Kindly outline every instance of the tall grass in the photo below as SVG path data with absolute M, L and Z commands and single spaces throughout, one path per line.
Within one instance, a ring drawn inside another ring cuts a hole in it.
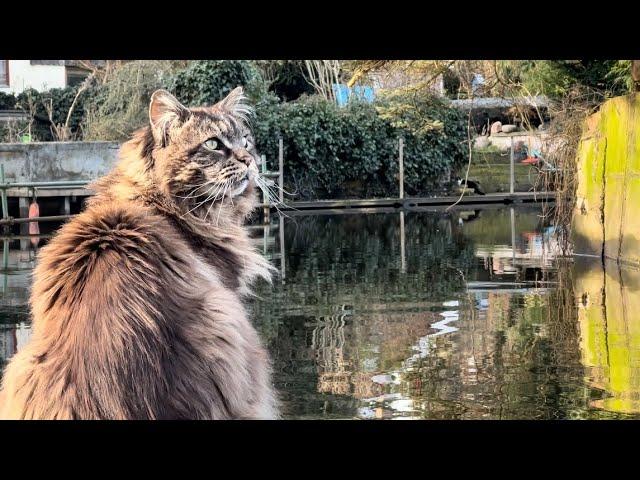
M 607 97 L 605 93 L 582 87 L 574 87 L 566 95 L 552 103 L 548 108 L 552 119 L 548 129 L 549 134 L 545 142 L 546 160 L 555 166 L 554 170 L 541 171 L 534 187 L 536 191 L 556 191 L 556 199 L 554 203 L 544 202 L 543 207 L 543 213 L 557 228 L 558 239 L 564 255 L 570 252 L 570 238 L 577 183 L 577 150 L 587 117 L 596 112 Z

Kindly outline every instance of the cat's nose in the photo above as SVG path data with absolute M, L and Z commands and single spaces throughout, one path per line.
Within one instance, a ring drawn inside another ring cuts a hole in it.
M 232 151 L 236 159 L 241 162 L 248 166 L 250 165 L 253 160 L 252 156 L 247 150 L 243 149 L 235 149 Z

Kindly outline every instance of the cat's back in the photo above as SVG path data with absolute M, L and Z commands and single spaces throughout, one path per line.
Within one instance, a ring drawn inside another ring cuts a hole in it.
M 168 282 L 167 276 L 189 268 L 190 250 L 161 215 L 157 215 L 150 209 L 133 203 L 117 202 L 105 202 L 101 204 L 94 204 L 63 226 L 45 247 L 40 250 L 35 268 L 30 303 L 32 308 L 34 332 L 38 333 L 73 327 L 77 317 L 82 317 L 86 328 L 90 323 L 89 317 L 102 313 L 106 307 L 115 314 L 129 302 L 143 302 L 154 295 L 154 285 Z
M 4 375 L 0 416 L 8 418 L 226 418 L 247 414 L 256 388 L 263 381 L 250 378 L 248 362 L 265 357 L 257 338 L 234 294 L 223 287 L 212 270 L 199 260 L 188 244 L 163 216 L 144 206 L 109 202 L 91 206 L 63 227 L 40 253 L 32 290 L 33 338 L 11 361 Z
M 180 270 L 178 265 L 186 262 L 188 250 L 162 217 L 141 206 L 116 202 L 110 202 L 99 205 L 95 204 L 63 226 L 45 247 L 40 250 L 34 276 L 30 302 L 32 312 L 33 332 L 31 341 L 11 359 L 3 379 L 3 395 L 2 416 L 22 418 L 127 418 L 133 411 L 142 414 L 143 405 L 127 405 L 127 388 L 134 390 L 139 387 L 131 383 L 135 376 L 130 369 L 159 368 L 162 358 L 162 308 L 158 301 L 161 286 Z M 160 395 L 156 387 L 141 385 L 145 392 Z

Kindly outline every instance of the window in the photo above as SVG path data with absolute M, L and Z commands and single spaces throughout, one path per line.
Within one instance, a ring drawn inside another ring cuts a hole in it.
M 83 82 L 85 78 L 91 73 L 88 70 L 75 67 L 71 67 L 67 66 L 66 69 L 66 86 L 74 86 L 79 84 Z
M 0 60 L 0 86 L 9 86 L 9 61 L 7 60 Z

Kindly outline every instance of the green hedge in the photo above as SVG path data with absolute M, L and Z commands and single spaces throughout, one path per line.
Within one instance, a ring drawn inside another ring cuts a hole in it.
M 54 140 L 51 130 L 51 125 L 45 105 L 51 102 L 52 106 L 52 113 L 53 121 L 57 124 L 64 124 L 69 110 L 80 86 L 78 85 L 72 87 L 51 89 L 45 92 L 38 92 L 32 89 L 24 92 L 17 96 L 17 101 L 21 108 L 28 109 L 28 99 L 31 95 L 31 101 L 36 105 L 36 112 L 32 135 L 34 140 L 43 141 L 50 141 Z M 72 133 L 72 138 L 80 140 L 82 138 L 81 125 L 85 115 L 85 107 L 87 100 L 91 98 L 91 92 L 85 91 L 80 96 L 72 114 L 70 119 L 69 126 Z
M 13 94 L 9 94 L 2 92 L 0 92 L 0 110 L 12 110 L 16 108 L 16 98 Z
M 79 87 L 79 85 L 62 89 L 56 88 L 43 92 L 39 92 L 34 89 L 28 89 L 17 95 L 0 93 L 0 110 L 5 109 L 11 110 L 15 109 L 22 110 L 29 113 L 33 113 L 31 131 L 33 141 L 50 141 L 54 140 L 51 128 L 51 123 L 45 106 L 51 101 L 53 121 L 57 124 L 65 124 L 67 114 Z M 71 116 L 69 124 L 72 134 L 72 138 L 80 140 L 82 136 L 81 127 L 85 114 L 85 105 L 93 97 L 90 90 L 82 93 Z M 0 137 L 0 141 L 6 141 L 6 138 Z
M 260 72 L 252 62 L 244 60 L 202 60 L 192 62 L 189 66 L 175 73 L 169 83 L 168 88 L 184 104 L 190 106 L 198 106 L 214 104 L 223 98 L 232 90 L 238 86 L 243 85 L 247 94 L 251 99 L 256 100 L 264 94 L 265 86 L 261 85 Z
M 374 105 L 354 102 L 343 108 L 318 98 L 304 96 L 300 101 L 285 103 L 270 101 L 257 105 L 253 129 L 260 152 L 266 156 L 270 168 L 277 169 L 278 139 L 283 138 L 286 186 L 301 198 L 334 198 L 359 195 L 370 196 L 396 196 L 398 192 L 398 138 L 404 137 L 405 190 L 408 195 L 424 194 L 434 189 L 451 170 L 456 168 L 464 161 L 466 132 L 464 119 L 446 105 L 440 104 L 429 113 L 444 122 L 443 129 L 423 133 L 395 126 L 394 122 L 379 115 Z

